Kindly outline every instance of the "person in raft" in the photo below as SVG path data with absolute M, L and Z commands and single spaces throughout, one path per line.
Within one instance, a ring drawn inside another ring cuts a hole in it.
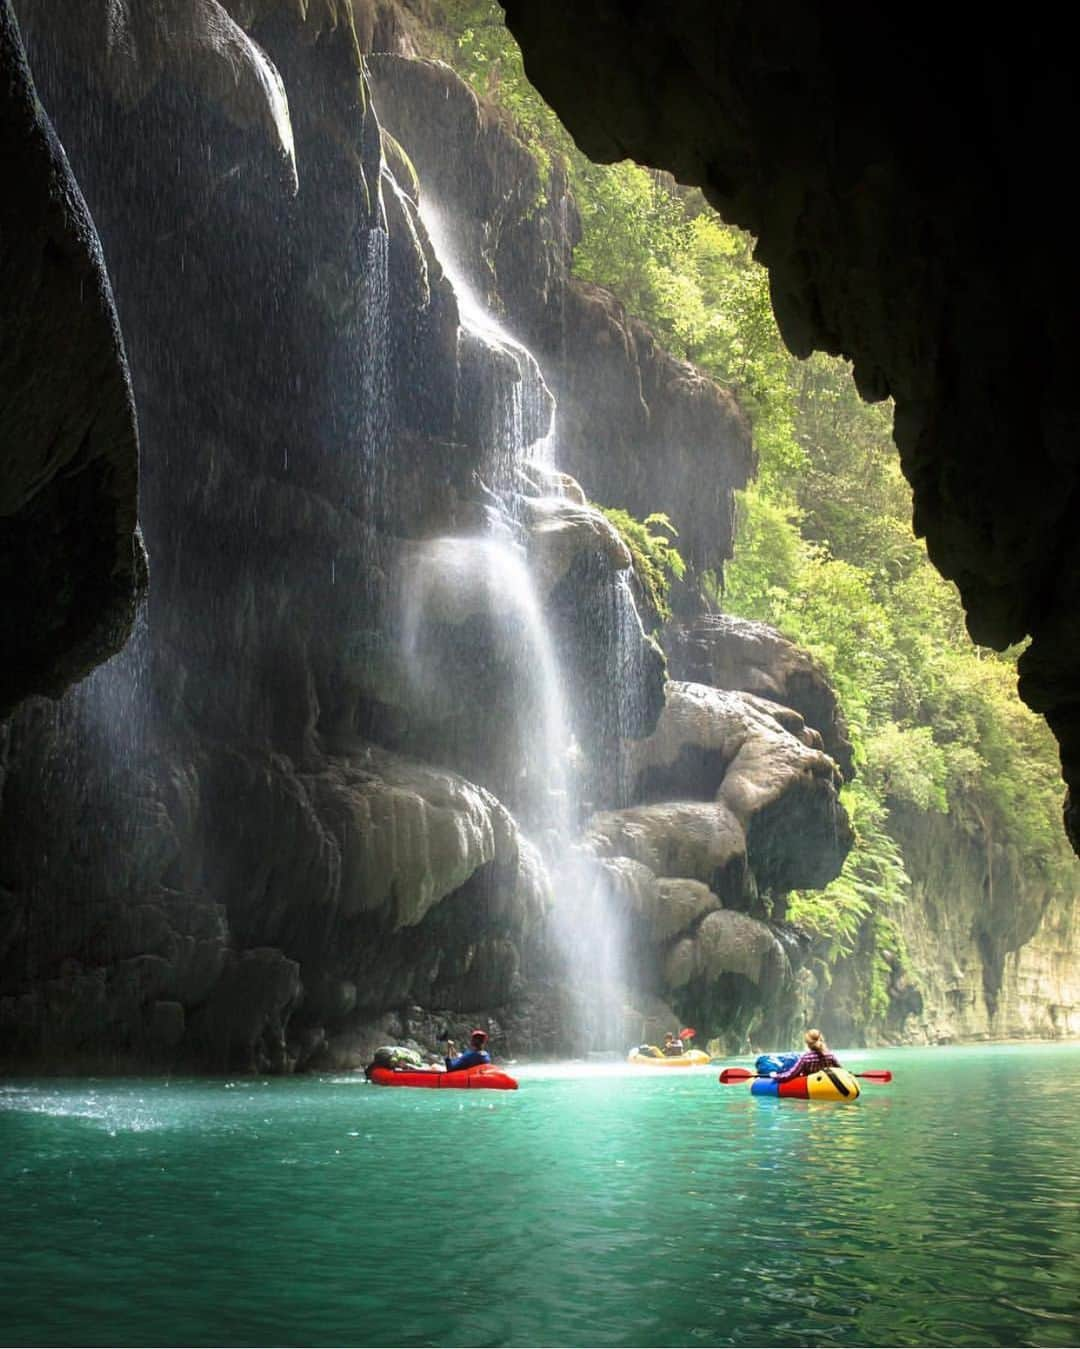
M 445 1058 L 446 1071 L 453 1072 L 491 1063 L 491 1058 L 485 1047 L 488 1039 L 487 1033 L 481 1029 L 475 1029 L 470 1036 L 471 1048 L 455 1055 L 454 1051 L 456 1047 L 453 1041 L 447 1041 L 447 1054 Z
M 813 1028 L 806 1032 L 804 1037 L 807 1048 L 790 1068 L 780 1073 L 770 1073 L 769 1076 L 780 1082 L 786 1082 L 798 1077 L 807 1076 L 829 1067 L 841 1067 L 839 1060 L 830 1052 L 820 1030 Z
M 676 1057 L 681 1056 L 684 1052 L 684 1048 L 683 1041 L 672 1033 L 668 1031 L 665 1035 L 663 1050 L 664 1057 Z

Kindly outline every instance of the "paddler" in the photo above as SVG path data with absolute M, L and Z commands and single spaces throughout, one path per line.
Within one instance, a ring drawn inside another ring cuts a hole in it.
M 808 1076 L 826 1069 L 841 1067 L 839 1060 L 829 1051 L 821 1031 L 815 1027 L 807 1031 L 804 1037 L 807 1048 L 790 1068 L 783 1072 L 773 1072 L 768 1075 L 780 1082 L 786 1082 L 798 1077 Z
M 446 1070 L 452 1072 L 491 1063 L 491 1058 L 486 1049 L 488 1038 L 487 1032 L 481 1029 L 474 1029 L 470 1036 L 470 1048 L 459 1054 L 455 1054 L 456 1044 L 451 1040 L 447 1040 L 447 1054 L 445 1058 Z

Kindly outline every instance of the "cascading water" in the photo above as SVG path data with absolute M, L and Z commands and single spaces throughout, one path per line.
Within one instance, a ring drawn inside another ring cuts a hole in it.
M 391 326 L 389 270 L 389 235 L 383 224 L 367 232 L 363 275 L 364 319 L 360 332 L 361 360 L 361 405 L 362 469 L 365 494 L 369 502 L 380 500 L 384 493 L 390 436 L 390 340 Z
M 425 649 L 425 641 L 436 622 L 452 623 L 471 610 L 482 612 L 493 624 L 497 658 L 512 664 L 520 723 L 530 729 L 521 746 L 523 760 L 515 805 L 532 830 L 547 844 L 546 854 L 565 845 L 572 823 L 569 755 L 570 740 L 561 679 L 551 638 L 522 547 L 507 537 L 489 536 L 432 539 L 419 549 L 409 568 L 403 604 L 403 641 L 409 672 L 419 694 L 428 700 L 438 699 L 447 677 L 436 652 Z
M 562 491 L 555 464 L 554 403 L 534 356 L 492 317 L 469 284 L 446 224 L 435 208 L 425 204 L 420 211 L 438 258 L 457 295 L 460 320 L 458 351 L 463 370 L 482 368 L 484 378 L 465 383 L 465 398 L 480 398 L 483 415 L 479 428 L 496 501 L 486 537 L 434 539 L 418 548 L 409 561 L 403 596 L 403 639 L 406 663 L 418 694 L 431 701 L 447 694 L 446 653 L 427 643 L 434 625 L 459 623 L 470 613 L 482 612 L 498 656 L 513 663 L 519 764 L 513 804 L 526 831 L 536 838 L 547 865 L 552 892 L 551 929 L 560 960 L 559 981 L 566 989 L 565 1020 L 574 1027 L 574 1043 L 581 1051 L 622 1049 L 625 1035 L 623 1011 L 624 932 L 612 908 L 604 872 L 575 841 L 580 826 L 579 751 L 570 728 L 577 719 L 551 630 L 526 559 L 519 503 L 523 492 L 557 495 Z M 641 626 L 626 579 L 607 576 L 602 587 L 605 637 L 613 653 L 605 679 L 614 681 L 614 702 L 618 705 L 635 678 L 627 664 L 640 659 Z M 632 729 L 634 713 L 626 709 L 613 731 Z M 633 623 L 635 640 L 623 640 L 627 623 Z
M 647 713 L 639 692 L 646 686 L 643 671 L 645 647 L 643 630 L 627 573 L 618 573 L 601 593 L 600 600 L 604 610 L 601 620 L 606 629 L 609 666 L 606 687 L 618 690 L 618 696 L 608 699 L 606 737 L 616 745 L 640 737 L 646 730 Z M 619 808 L 631 804 L 634 783 L 627 778 L 628 758 L 620 754 L 615 765 L 614 802 Z
M 120 652 L 97 668 L 75 688 L 71 703 L 79 710 L 77 719 L 83 741 L 92 746 L 91 757 L 99 763 L 108 762 L 110 770 L 108 776 L 115 779 L 132 772 L 151 747 L 151 705 L 149 685 L 151 670 L 151 640 L 148 604 L 140 605 L 129 641 Z
M 458 361 L 462 375 L 457 423 L 474 422 L 487 455 L 485 467 L 493 489 L 509 493 L 517 489 L 517 472 L 530 447 L 542 443 L 551 431 L 554 402 L 534 355 L 496 320 L 473 289 L 443 216 L 436 207 L 424 201 L 419 212 L 439 261 L 456 295 L 459 310 Z

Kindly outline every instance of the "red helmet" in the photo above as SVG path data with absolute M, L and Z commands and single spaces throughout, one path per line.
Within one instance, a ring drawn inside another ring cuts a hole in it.
M 479 1040 L 482 1042 L 486 1042 L 489 1037 L 488 1036 L 487 1032 L 481 1029 L 475 1029 L 471 1032 L 470 1039 L 474 1041 Z

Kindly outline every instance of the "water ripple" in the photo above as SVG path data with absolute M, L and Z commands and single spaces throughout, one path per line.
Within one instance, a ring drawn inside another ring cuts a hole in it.
M 358 1089 L 355 1077 L 281 1082 L 23 1083 L 0 1086 L 0 1173 L 15 1221 L 0 1228 L 0 1343 L 474 1345 L 1064 1345 L 1080 1343 L 1080 1170 L 1073 1110 L 1080 1079 L 1077 1047 L 891 1052 L 865 1060 L 896 1072 L 892 1087 L 871 1087 L 854 1104 L 797 1103 L 752 1099 L 745 1087 L 718 1087 L 714 1071 L 670 1076 L 586 1065 L 521 1069 L 518 1093 L 436 1093 Z

